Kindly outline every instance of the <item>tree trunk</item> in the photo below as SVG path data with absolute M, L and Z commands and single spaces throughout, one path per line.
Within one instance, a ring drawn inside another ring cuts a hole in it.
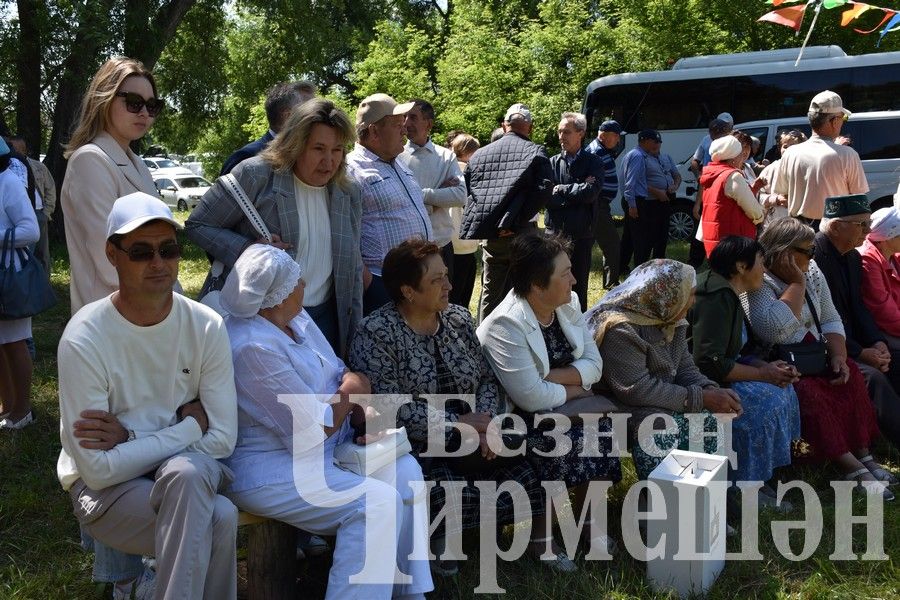
M 141 61 L 148 69 L 152 70 L 164 49 L 174 36 L 180 23 L 187 12 L 196 2 L 196 0 L 170 0 L 161 6 L 155 15 L 151 15 L 149 8 L 150 4 L 142 0 L 126 0 L 125 51 L 126 55 Z
M 83 9 L 70 53 L 64 62 L 54 110 L 50 142 L 45 162 L 53 175 L 58 192 L 61 188 L 67 163 L 62 155 L 64 146 L 70 137 L 83 94 L 91 77 L 103 59 L 103 50 L 110 44 L 112 35 L 110 17 L 115 0 L 93 0 Z M 130 56 L 142 61 L 148 69 L 152 69 L 165 47 L 174 35 L 180 20 L 196 0 L 172 0 L 161 7 L 148 26 L 145 3 L 135 0 L 126 0 L 126 38 L 124 45 Z M 58 203 L 51 226 L 53 235 L 59 239 L 64 237 L 62 206 Z
M 248 582 L 248 600 L 291 600 L 298 597 L 296 579 L 296 554 L 297 530 L 290 525 L 276 521 L 271 520 L 252 526 L 249 532 L 247 560 Z
M 37 158 L 40 152 L 41 132 L 40 98 L 41 94 L 41 33 L 39 25 L 40 13 L 45 4 L 36 0 L 17 0 L 19 22 L 19 37 L 18 52 L 15 60 L 19 82 L 16 97 L 16 133 L 25 140 L 33 158 Z

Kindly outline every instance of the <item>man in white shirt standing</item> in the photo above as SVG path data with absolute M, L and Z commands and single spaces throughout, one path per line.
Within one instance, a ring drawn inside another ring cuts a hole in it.
M 433 105 L 422 99 L 412 99 L 413 107 L 406 113 L 404 124 L 408 140 L 401 156 L 422 188 L 425 204 L 431 223 L 435 243 L 441 248 L 441 254 L 448 271 L 448 278 L 453 279 L 453 250 L 452 241 L 454 229 L 450 211 L 450 207 L 462 207 L 466 199 L 466 186 L 455 154 L 447 148 L 435 145 L 430 136 L 434 123 L 435 115 Z
M 843 107 L 841 97 L 836 93 L 826 90 L 816 95 L 811 102 L 808 115 L 813 134 L 807 141 L 792 146 L 785 151 L 780 162 L 773 192 L 787 197 L 789 215 L 798 218 L 817 229 L 819 222 L 823 217 L 826 198 L 867 193 L 869 189 L 861 161 L 856 151 L 851 147 L 836 143 L 835 138 L 840 135 L 842 126 L 852 113 Z
M 59 345 L 60 453 L 57 469 L 61 485 L 69 492 L 76 517 L 90 535 L 118 551 L 157 556 L 156 598 L 232 599 L 236 597 L 236 548 L 237 509 L 219 493 L 233 479 L 230 470 L 215 459 L 229 456 L 235 447 L 237 427 L 236 397 L 229 341 L 222 319 L 208 308 L 173 292 L 181 249 L 175 234 L 179 225 L 164 202 L 139 191 L 117 199 L 108 218 L 106 256 L 118 274 L 119 290 L 82 308 L 67 325 Z

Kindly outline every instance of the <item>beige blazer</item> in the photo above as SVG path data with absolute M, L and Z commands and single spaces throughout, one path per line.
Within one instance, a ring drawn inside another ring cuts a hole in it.
M 527 301 L 510 291 L 504 299 L 478 327 L 477 335 L 487 358 L 512 403 L 523 410 L 531 412 L 555 408 L 565 403 L 566 395 L 564 386 L 546 381 L 546 377 L 550 370 L 549 357 L 540 326 L 534 313 Z M 602 377 L 602 360 L 598 349 L 580 311 L 577 295 L 573 292 L 569 303 L 556 308 L 556 317 L 566 338 L 572 346 L 574 360 L 570 365 L 578 370 L 581 375 L 583 388 L 588 389 Z
M 159 196 L 149 171 L 140 158 L 130 150 L 125 151 L 108 133 L 102 132 L 89 143 L 76 150 L 69 159 L 60 194 L 60 200 L 65 216 L 64 224 L 71 268 L 70 298 L 72 315 L 85 305 L 109 295 L 118 288 L 117 273 L 104 254 L 108 216 L 116 199 L 139 190 L 157 197 Z

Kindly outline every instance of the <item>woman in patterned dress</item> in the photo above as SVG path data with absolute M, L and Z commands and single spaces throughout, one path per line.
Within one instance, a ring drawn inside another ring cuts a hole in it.
M 496 516 L 480 513 L 479 491 L 471 482 L 475 480 L 514 481 L 521 485 L 522 501 L 528 504 L 535 519 L 541 519 L 544 511 L 542 487 L 534 470 L 525 460 L 495 461 L 486 437 L 497 433 L 489 428 L 490 419 L 505 411 L 505 402 L 495 377 L 481 352 L 471 316 L 466 308 L 448 303 L 448 295 L 451 287 L 439 248 L 431 242 L 415 239 L 403 243 L 389 252 L 384 261 L 382 278 L 392 301 L 364 319 L 350 345 L 349 367 L 368 376 L 374 394 L 398 394 L 398 404 L 406 399 L 400 395 L 412 394 L 413 402 L 399 405 L 397 423 L 405 427 L 415 455 L 420 459 L 426 478 L 438 483 L 430 492 L 432 518 L 447 506 L 448 517 L 433 539 L 432 546 L 439 560 L 431 566 L 438 574 L 451 575 L 459 568 L 452 558 L 442 559 L 445 539 L 462 530 L 513 523 L 513 497 L 502 493 L 496 507 Z M 445 429 L 445 442 L 450 449 L 461 444 L 454 428 L 443 428 L 445 422 L 457 422 L 468 425 L 478 434 L 478 451 L 484 460 L 479 473 L 463 473 L 453 459 L 421 457 L 429 445 L 429 424 Z M 464 482 L 460 502 L 445 502 L 449 492 L 442 482 Z M 422 394 L 451 394 L 460 398 L 447 401 L 443 411 L 423 398 Z M 463 396 L 474 397 L 474 404 L 465 403 Z

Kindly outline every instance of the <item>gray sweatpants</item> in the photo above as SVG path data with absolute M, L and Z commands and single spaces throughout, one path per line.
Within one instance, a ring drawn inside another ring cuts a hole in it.
M 89 489 L 80 478 L 69 490 L 76 516 L 91 536 L 120 551 L 141 555 L 155 555 L 157 559 L 157 584 L 155 598 L 159 600 L 192 599 L 227 600 L 236 598 L 236 547 L 237 509 L 229 500 L 216 492 L 230 483 L 232 476 L 230 469 L 203 453 L 182 453 L 165 460 L 152 477 L 140 477 L 96 491 Z

